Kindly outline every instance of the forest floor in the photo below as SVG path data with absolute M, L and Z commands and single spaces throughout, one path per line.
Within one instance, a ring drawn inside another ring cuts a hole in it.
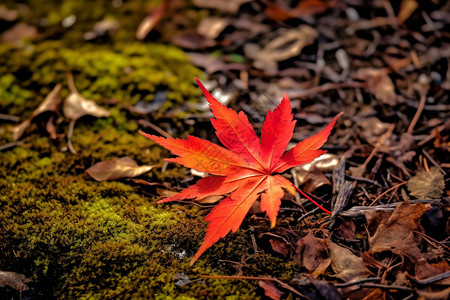
M 320 0 L 282 1 L 251 0 L 79 1 L 6 1 L 0 5 L 0 299 L 429 299 L 448 299 L 450 294 L 450 188 L 449 184 L 450 160 L 450 5 L 447 1 L 431 0 L 324 1 Z M 165 149 L 140 135 L 139 130 L 166 137 L 185 138 L 189 134 L 220 144 L 210 120 L 212 114 L 194 80 L 197 76 L 222 104 L 245 113 L 259 137 L 265 116 L 280 103 L 284 92 L 290 98 L 296 127 L 289 148 L 322 130 L 340 111 L 344 112 L 323 148 L 327 153 L 282 175 L 333 214 L 328 215 L 301 196 L 284 195 L 274 228 L 257 200 L 237 231 L 226 235 L 205 252 L 192 266 L 190 262 L 203 240 L 208 223 L 203 219 L 222 198 L 161 204 L 156 201 L 186 189 L 206 174 L 163 160 L 172 156 Z

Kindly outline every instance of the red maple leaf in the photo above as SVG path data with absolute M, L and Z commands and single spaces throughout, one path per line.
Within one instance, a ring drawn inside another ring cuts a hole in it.
M 144 136 L 156 142 L 169 150 L 178 157 L 165 160 L 178 163 L 186 167 L 211 174 L 211 176 L 201 179 L 194 185 L 173 196 L 158 201 L 158 203 L 188 199 L 199 200 L 212 195 L 229 195 L 217 205 L 205 219 L 209 222 L 205 238 L 200 248 L 190 262 L 195 262 L 201 254 L 221 238 L 227 235 L 230 231 L 234 232 L 238 229 L 247 213 L 254 202 L 260 196 L 260 209 L 267 214 L 273 228 L 276 223 L 276 219 L 285 190 L 295 195 L 296 190 L 307 196 L 283 176 L 273 174 L 284 172 L 290 168 L 310 162 L 326 152 L 319 149 L 326 141 L 337 119 L 341 116 L 342 112 L 335 117 L 322 131 L 315 135 L 302 141 L 285 153 L 287 146 L 293 135 L 295 123 L 292 113 L 289 99 L 285 94 L 280 104 L 273 111 L 269 111 L 263 124 L 260 140 L 243 112 L 238 113 L 231 109 L 224 106 L 209 93 L 200 81 L 195 79 L 205 96 L 215 117 L 211 118 L 211 122 L 216 131 L 217 137 L 226 148 L 202 139 L 190 135 L 185 139 L 164 138 L 140 132 Z M 328 213 L 331 213 L 325 209 L 308 197 L 315 204 Z

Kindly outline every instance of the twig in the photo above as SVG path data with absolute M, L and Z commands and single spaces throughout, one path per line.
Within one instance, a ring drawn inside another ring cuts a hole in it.
M 438 244 L 446 249 L 448 250 L 446 251 L 450 251 L 450 247 L 449 247 L 438 241 L 421 232 L 417 231 L 413 231 L 413 232 L 422 236 L 422 237 L 435 243 Z
M 6 150 L 7 149 L 12 148 L 18 145 L 22 145 L 24 143 L 21 141 L 13 141 L 15 142 L 11 142 L 3 145 L 0 145 L 0 151 Z
M 443 273 L 424 279 L 418 279 L 411 277 L 410 276 L 410 280 L 420 285 L 428 285 L 449 277 L 450 277 L 450 271 L 448 271 Z
M 393 124 L 391 124 L 387 131 L 381 136 L 368 158 L 366 160 L 361 167 L 364 171 L 365 170 L 368 164 L 376 153 L 381 147 L 385 141 L 392 133 L 395 127 L 395 125 Z
M 15 122 L 19 122 L 20 120 L 20 118 L 16 116 L 13 116 L 5 114 L 0 114 L 0 119 L 3 120 Z
M 365 215 L 365 212 L 372 210 L 376 210 L 393 211 L 399 204 L 404 202 L 395 202 L 397 203 L 393 203 L 387 204 L 374 206 L 368 207 L 370 206 L 355 206 L 346 211 L 342 212 L 338 215 L 348 217 L 360 217 Z M 441 199 L 437 199 L 431 200 L 419 199 L 417 200 L 412 200 L 408 201 L 412 204 L 419 203 L 430 203 L 434 201 L 438 201 Z
M 422 153 L 429 159 L 427 160 L 430 160 L 433 165 L 437 167 L 443 175 L 447 175 L 447 174 L 439 164 L 439 163 L 436 162 L 425 149 L 422 149 Z
M 408 128 L 407 133 L 411 134 L 415 126 L 418 121 L 423 110 L 426 102 L 426 94 L 424 93 L 422 93 L 420 100 L 419 106 Z
M 434 129 L 428 136 L 421 141 L 417 143 L 417 146 L 421 146 L 425 144 L 435 137 L 436 136 L 436 132 Z M 450 120 L 447 120 L 444 124 L 436 128 L 438 132 L 443 132 L 441 131 L 448 129 L 446 128 L 450 128 Z
M 68 142 L 68 147 L 71 153 L 76 154 L 76 151 L 73 146 L 71 141 L 73 133 L 74 127 L 76 120 L 77 119 L 72 119 L 69 124 L 68 135 L 67 134 Z
M 373 277 L 375 278 L 366 278 L 359 280 L 345 283 L 335 284 L 333 285 L 337 288 L 343 288 L 355 285 L 358 285 L 362 283 L 371 282 L 377 282 L 381 281 L 381 278 L 377 277 Z
M 320 86 L 313 87 L 307 90 L 299 92 L 287 92 L 289 98 L 302 98 L 309 97 L 312 95 L 325 92 L 329 90 L 345 88 L 364 88 L 368 85 L 364 82 L 349 82 L 347 83 L 326 83 Z
M 138 121 L 138 124 L 143 125 L 141 126 L 149 127 L 157 132 L 163 136 L 167 138 L 173 138 L 171 135 L 159 127 L 152 123 L 146 120 L 141 119 L 141 120 Z
M 292 292 L 301 297 L 308 298 L 302 294 L 298 291 L 289 285 L 283 282 L 276 278 L 270 277 L 264 277 L 246 276 L 242 276 L 238 275 L 234 276 L 230 276 L 222 275 L 223 276 L 217 275 L 200 275 L 201 277 L 211 279 L 221 279 L 242 280 L 261 280 L 272 281 L 277 283 L 282 287 Z
M 386 194 L 393 190 L 397 189 L 401 186 L 407 184 L 407 181 L 403 181 L 405 182 L 402 182 L 390 188 L 384 192 L 379 195 L 378 197 L 373 200 L 369 206 L 373 206 L 376 202 Z
M 392 289 L 406 291 L 412 292 L 413 290 L 413 289 L 408 287 L 402 286 L 387 285 L 381 284 L 376 284 L 370 283 L 368 284 L 361 284 L 360 283 L 359 288 L 373 288 L 388 289 L 388 290 Z

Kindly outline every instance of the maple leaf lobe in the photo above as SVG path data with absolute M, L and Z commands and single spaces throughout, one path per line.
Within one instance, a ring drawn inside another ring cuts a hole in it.
M 164 138 L 140 132 L 144 136 L 154 141 L 169 150 L 178 157 L 165 160 L 178 163 L 186 167 L 211 174 L 211 176 L 201 179 L 197 183 L 175 195 L 158 201 L 159 203 L 189 199 L 200 200 L 209 196 L 228 195 L 206 216 L 205 221 L 209 222 L 204 240 L 199 249 L 190 262 L 195 262 L 205 251 L 221 238 L 227 235 L 230 231 L 235 232 L 240 226 L 253 203 L 259 198 L 261 199 L 260 209 L 268 215 L 272 227 L 276 226 L 276 219 L 284 192 L 288 191 L 294 195 L 297 188 L 292 183 L 282 176 L 272 174 L 283 172 L 292 167 L 307 163 L 326 152 L 319 149 L 326 141 L 336 121 L 342 113 L 338 114 L 321 132 L 301 142 L 285 153 L 288 144 L 291 140 L 296 122 L 293 118 L 290 102 L 285 93 L 278 107 L 268 112 L 262 128 L 260 141 L 252 126 L 243 112 L 238 113 L 232 109 L 225 106 L 215 99 L 197 78 L 195 79 L 206 98 L 214 115 L 211 122 L 216 131 L 217 136 L 225 148 L 194 136 L 189 136 L 185 139 Z

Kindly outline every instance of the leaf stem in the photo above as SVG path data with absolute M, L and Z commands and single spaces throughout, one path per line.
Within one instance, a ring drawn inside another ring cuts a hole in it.
M 318 207 L 325 212 L 331 215 L 333 213 L 323 207 L 315 201 L 312 199 L 302 191 L 294 185 L 295 189 L 305 197 Z

